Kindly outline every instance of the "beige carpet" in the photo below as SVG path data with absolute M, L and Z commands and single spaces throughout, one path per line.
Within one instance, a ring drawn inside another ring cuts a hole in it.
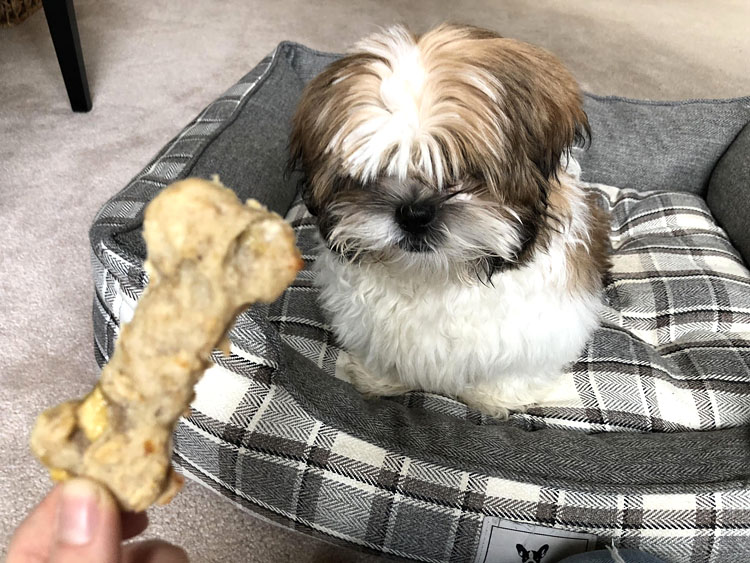
M 282 39 L 293 39 L 321 49 L 338 50 L 380 25 L 402 21 L 420 30 L 444 20 L 474 23 L 551 48 L 568 63 L 589 92 L 661 99 L 749 95 L 750 5 L 746 0 L 603 1 L 442 0 L 437 2 L 353 0 L 311 1 L 241 0 L 171 2 L 164 0 L 113 2 L 81 0 L 75 2 L 94 105 L 91 114 L 71 114 L 43 15 L 39 13 L 20 27 L 0 31 L 0 424 L 0 541 L 4 551 L 14 526 L 50 486 L 45 474 L 27 452 L 28 431 L 38 410 L 62 398 L 82 394 L 98 377 L 92 349 L 91 306 L 92 295 L 87 230 L 96 210 L 137 172 L 149 158 L 203 107 L 246 72 Z M 195 562 L 318 561 L 362 561 L 373 560 L 255 520 L 192 482 L 170 506 L 153 510 L 151 533 L 184 546 Z

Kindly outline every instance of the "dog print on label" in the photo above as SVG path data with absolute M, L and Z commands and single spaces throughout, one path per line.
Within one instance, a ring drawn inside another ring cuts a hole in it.
M 545 544 L 536 550 L 528 550 L 521 544 L 517 544 L 516 549 L 521 559 L 521 563 L 540 563 L 549 550 L 549 545 Z

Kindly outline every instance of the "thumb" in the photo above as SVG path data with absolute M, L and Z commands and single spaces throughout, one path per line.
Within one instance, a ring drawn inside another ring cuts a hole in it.
M 50 563 L 79 563 L 86 562 L 109 563 L 120 563 L 121 543 L 121 530 L 120 513 L 115 501 L 108 491 L 93 481 L 82 479 L 74 479 L 64 483 L 60 491 L 55 524 L 55 531 L 50 554 Z

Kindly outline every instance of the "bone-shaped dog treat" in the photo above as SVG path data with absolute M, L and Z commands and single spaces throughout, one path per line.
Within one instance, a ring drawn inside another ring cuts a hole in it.
M 236 315 L 251 303 L 274 301 L 291 282 L 302 265 L 292 229 L 279 217 L 252 200 L 242 205 L 233 192 L 214 182 L 191 178 L 171 185 L 155 198 L 145 212 L 144 235 L 147 244 L 149 284 L 138 304 L 131 322 L 123 325 L 112 359 L 103 369 L 99 383 L 82 401 L 69 401 L 41 413 L 31 436 L 31 448 L 57 480 L 79 475 L 95 479 L 110 488 L 124 510 L 141 511 L 155 502 L 167 503 L 179 489 L 182 479 L 171 469 L 172 431 L 194 396 L 193 387 L 209 364 L 211 351 L 218 346 L 228 352 L 227 333 Z

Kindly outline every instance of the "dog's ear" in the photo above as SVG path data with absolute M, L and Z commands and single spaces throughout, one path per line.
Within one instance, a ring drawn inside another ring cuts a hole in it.
M 575 144 L 585 144 L 590 137 L 590 128 L 587 116 L 583 108 L 583 102 L 578 83 L 559 59 L 544 49 L 508 39 L 503 40 L 510 51 L 516 54 L 516 65 L 509 65 L 509 73 L 513 74 L 512 88 L 519 88 L 513 95 L 509 95 L 509 104 L 518 106 L 516 110 L 526 129 L 522 134 L 530 135 L 531 142 L 527 146 L 527 155 L 547 179 L 553 179 L 560 167 L 560 161 Z
M 507 135 L 510 146 L 521 148 L 546 179 L 553 179 L 559 168 L 561 159 L 575 144 L 584 143 L 590 138 L 590 127 L 583 106 L 581 93 L 577 82 L 559 59 L 544 49 L 512 39 L 498 37 L 477 42 L 480 52 L 475 56 L 495 78 L 502 88 L 497 97 L 500 122 L 506 121 L 508 125 Z
M 322 137 L 323 133 L 321 125 L 316 118 L 320 110 L 324 97 L 328 95 L 327 88 L 331 80 L 328 76 L 331 70 L 325 70 L 306 85 L 291 121 L 291 131 L 289 141 L 289 158 L 287 162 L 286 171 L 287 176 L 297 172 L 301 174 L 297 187 L 308 209 L 313 215 L 317 215 L 320 204 L 320 200 L 325 191 L 324 187 L 315 185 L 317 178 L 320 174 L 320 168 L 326 165 L 326 160 L 324 156 L 325 149 Z
M 522 559 L 526 559 L 528 557 L 529 553 L 522 544 L 517 544 L 516 547 L 518 554 Z
M 370 91 L 361 84 L 370 85 L 372 72 L 368 70 L 368 65 L 379 59 L 373 55 L 353 53 L 333 62 L 305 86 L 291 123 L 288 170 L 298 170 L 302 172 L 304 180 L 300 187 L 307 206 L 313 213 L 325 207 L 333 195 L 341 189 L 341 184 L 346 180 L 341 178 L 342 160 L 341 151 L 332 149 L 332 144 L 347 127 L 352 127 L 348 120 L 351 112 L 346 109 L 357 102 L 356 95 L 366 96 Z
M 549 548 L 548 544 L 544 544 L 546 545 L 541 546 L 536 552 L 538 560 L 539 562 L 545 556 Z
M 312 196 L 309 181 L 303 159 L 302 146 L 298 135 L 293 135 L 290 140 L 288 151 L 289 157 L 286 163 L 284 174 L 284 179 L 289 180 L 294 174 L 299 174 L 297 181 L 296 191 L 301 194 L 303 200 L 306 206 L 312 215 L 318 215 L 317 207 L 314 202 Z

